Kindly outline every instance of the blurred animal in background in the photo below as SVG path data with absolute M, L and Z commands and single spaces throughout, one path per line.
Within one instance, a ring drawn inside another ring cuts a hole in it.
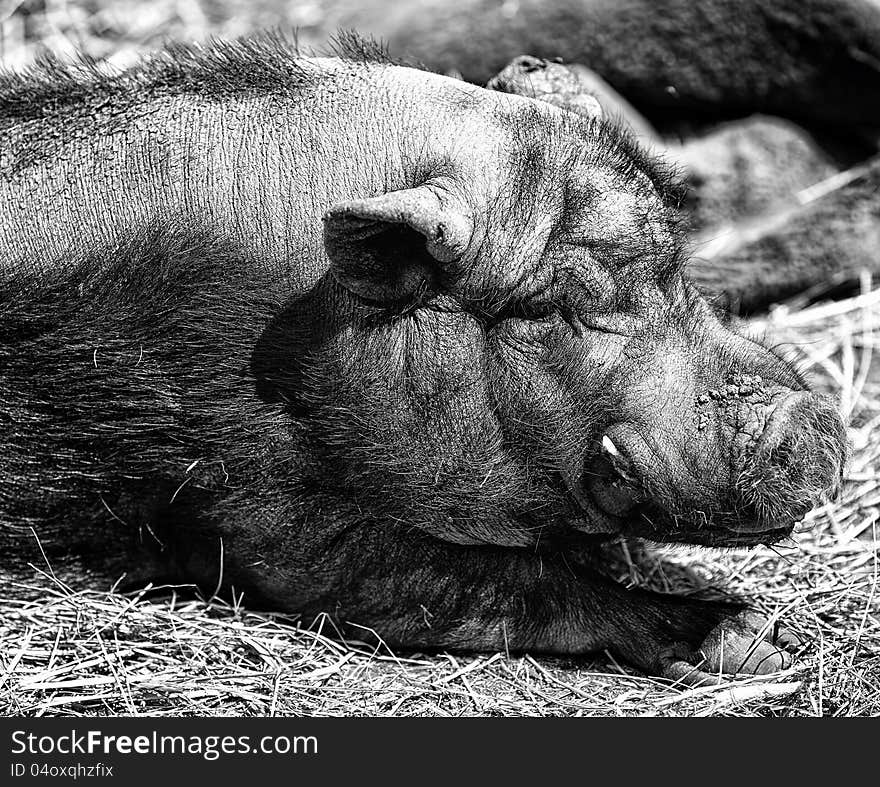
M 861 132 L 875 139 L 880 128 L 880 5 L 871 0 L 596 0 L 515 0 L 433 0 L 405 5 L 381 20 L 362 20 L 362 30 L 388 38 L 393 52 L 417 59 L 435 70 L 456 72 L 469 81 L 484 83 L 518 55 L 557 58 L 588 67 L 619 92 L 654 124 L 665 129 L 757 113 L 788 117 L 806 125 L 849 136 Z

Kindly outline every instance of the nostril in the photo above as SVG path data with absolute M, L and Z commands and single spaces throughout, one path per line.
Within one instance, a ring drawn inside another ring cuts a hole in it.
M 833 493 L 840 483 L 846 458 L 845 427 L 836 409 L 829 399 L 805 392 L 794 392 L 778 401 L 752 451 L 746 457 L 736 484 L 741 502 L 754 514 L 759 524 L 790 524 L 800 518 L 825 494 Z
M 786 439 L 786 433 L 793 429 L 798 420 L 803 420 L 803 414 L 810 412 L 812 401 L 817 397 L 807 392 L 793 392 L 776 402 L 768 418 L 755 448 L 756 451 L 768 451 L 782 445 Z
M 766 460 L 779 464 L 792 462 L 808 475 L 818 481 L 820 470 L 835 471 L 834 483 L 828 482 L 827 486 L 835 486 L 842 473 L 847 451 L 845 426 L 836 407 L 828 398 L 805 392 L 796 392 L 788 395 L 776 404 L 755 447 L 755 454 Z

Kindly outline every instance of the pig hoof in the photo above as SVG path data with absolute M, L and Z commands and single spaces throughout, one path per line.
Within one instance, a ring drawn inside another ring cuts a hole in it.
M 799 637 L 789 630 L 755 612 L 745 611 L 718 624 L 708 635 L 696 653 L 686 654 L 677 649 L 671 649 L 664 657 L 663 673 L 665 677 L 690 685 L 701 685 L 724 682 L 725 676 L 738 675 L 759 675 L 770 674 L 790 667 L 793 660 L 789 652 L 799 649 L 803 644 Z

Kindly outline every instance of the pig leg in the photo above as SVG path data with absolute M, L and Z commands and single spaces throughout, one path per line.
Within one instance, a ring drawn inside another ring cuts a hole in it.
M 327 611 L 356 639 L 370 638 L 372 632 L 391 647 L 484 651 L 523 651 L 565 654 L 582 654 L 606 649 L 650 673 L 694 684 L 713 679 L 712 673 L 731 672 L 766 673 L 786 667 L 790 659 L 781 648 L 796 642 L 767 627 L 762 631 L 761 620 L 738 605 L 704 601 L 626 589 L 585 568 L 570 566 L 562 553 L 536 554 L 526 550 L 452 545 L 410 533 L 381 534 L 379 528 L 356 529 L 342 543 L 338 538 L 324 560 L 310 567 L 309 575 L 342 578 L 322 589 L 321 597 L 292 603 L 295 608 L 313 613 Z

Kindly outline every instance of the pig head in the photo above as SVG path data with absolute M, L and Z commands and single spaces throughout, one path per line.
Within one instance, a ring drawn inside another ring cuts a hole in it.
M 683 276 L 684 246 L 677 224 L 678 188 L 663 167 L 635 149 L 624 134 L 596 118 L 522 109 L 502 151 L 504 178 L 485 176 L 476 146 L 415 187 L 337 204 L 325 215 L 325 241 L 333 276 L 345 292 L 346 328 L 321 349 L 345 365 L 344 384 L 302 390 L 316 423 L 327 424 L 326 444 L 343 446 L 347 456 L 327 457 L 344 478 L 384 490 L 394 515 L 464 544 L 497 543 L 522 546 L 567 530 L 723 546 L 775 541 L 787 534 L 817 500 L 839 484 L 845 456 L 844 428 L 832 402 L 810 392 L 794 368 L 775 352 L 727 327 Z M 348 422 L 339 422 L 340 408 L 353 414 Z M 334 414 L 322 418 L 323 402 Z

